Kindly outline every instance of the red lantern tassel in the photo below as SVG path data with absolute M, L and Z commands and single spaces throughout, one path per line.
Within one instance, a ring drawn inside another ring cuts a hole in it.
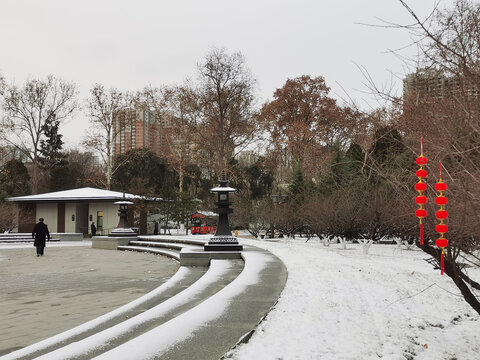
M 420 221 L 420 245 L 423 245 L 424 244 L 423 240 L 424 232 L 423 224 Z
M 442 249 L 441 258 L 441 275 L 444 275 L 444 249 Z

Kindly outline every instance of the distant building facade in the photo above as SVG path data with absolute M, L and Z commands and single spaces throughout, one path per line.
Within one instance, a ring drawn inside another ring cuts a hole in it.
M 123 154 L 132 149 L 144 148 L 148 148 L 157 155 L 161 154 L 162 145 L 165 135 L 165 121 L 156 118 L 153 112 L 141 107 L 137 107 L 133 109 L 124 109 L 114 114 L 114 155 Z
M 433 99 L 440 100 L 444 98 L 450 98 L 454 96 L 463 96 L 478 99 L 479 93 L 478 87 L 472 82 L 467 79 L 457 76 L 447 76 L 443 73 L 438 71 L 421 71 L 407 75 L 403 81 L 403 93 L 404 99 L 414 100 L 415 98 L 426 97 L 430 97 Z
M 250 150 L 246 150 L 241 152 L 236 156 L 240 166 L 247 167 L 251 166 L 257 162 L 259 158 L 259 154 L 256 152 Z

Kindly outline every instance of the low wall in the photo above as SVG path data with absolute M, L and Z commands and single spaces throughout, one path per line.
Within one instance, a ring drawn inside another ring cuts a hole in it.
M 83 234 L 81 233 L 50 233 L 51 238 L 59 239 L 61 241 L 82 241 L 83 239 Z

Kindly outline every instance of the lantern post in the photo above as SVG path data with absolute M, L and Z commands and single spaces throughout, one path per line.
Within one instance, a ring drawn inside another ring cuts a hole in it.
M 228 214 L 233 213 L 233 209 L 230 207 L 231 203 L 229 200 L 229 193 L 236 192 L 235 188 L 228 187 L 229 182 L 226 178 L 224 170 L 222 173 L 221 178 L 219 181 L 220 186 L 211 189 L 210 191 L 217 194 L 217 200 L 216 204 L 218 207 L 217 211 L 219 215 L 218 223 L 215 235 L 211 238 L 208 243 L 204 245 L 204 251 L 243 251 L 243 246 L 239 244 L 237 238 L 232 235 L 228 219 Z
M 134 203 L 130 201 L 127 201 L 124 193 L 123 199 L 114 203 L 115 205 L 119 205 L 119 210 L 118 214 L 120 219 L 118 224 L 116 228 L 107 236 L 111 237 L 136 237 L 138 234 L 129 226 L 128 221 L 128 206 Z

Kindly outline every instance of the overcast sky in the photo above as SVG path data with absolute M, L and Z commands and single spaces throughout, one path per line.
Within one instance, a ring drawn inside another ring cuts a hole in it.
M 365 67 L 377 83 L 382 85 L 390 82 L 392 74 L 401 78 L 407 71 L 400 60 L 387 51 L 403 47 L 410 42 L 408 32 L 364 26 L 358 23 L 379 24 L 378 18 L 404 24 L 413 21 L 397 0 L 170 0 L 0 0 L 0 73 L 10 82 L 20 84 L 30 77 L 43 78 L 50 74 L 77 83 L 81 99 L 88 97 L 88 91 L 94 83 L 126 90 L 138 90 L 149 84 L 154 86 L 179 84 L 187 77 L 195 77 L 196 65 L 212 47 L 225 47 L 228 52 L 241 51 L 258 82 L 258 92 L 260 103 L 272 97 L 274 91 L 285 83 L 286 79 L 308 74 L 312 76 L 323 76 L 334 97 L 345 97 L 344 90 L 357 102 L 372 101 L 363 93 L 365 80 L 357 66 Z M 61 129 L 70 148 L 81 141 L 80 133 L 88 126 L 88 119 L 80 112 Z M 421 17 L 427 15 L 433 8 L 435 0 L 406 0 Z M 454 0 L 442 0 L 442 6 L 451 4 Z M 405 52 L 415 55 L 415 49 L 411 48 Z M 401 89 L 401 81 L 397 79 L 397 89 Z

